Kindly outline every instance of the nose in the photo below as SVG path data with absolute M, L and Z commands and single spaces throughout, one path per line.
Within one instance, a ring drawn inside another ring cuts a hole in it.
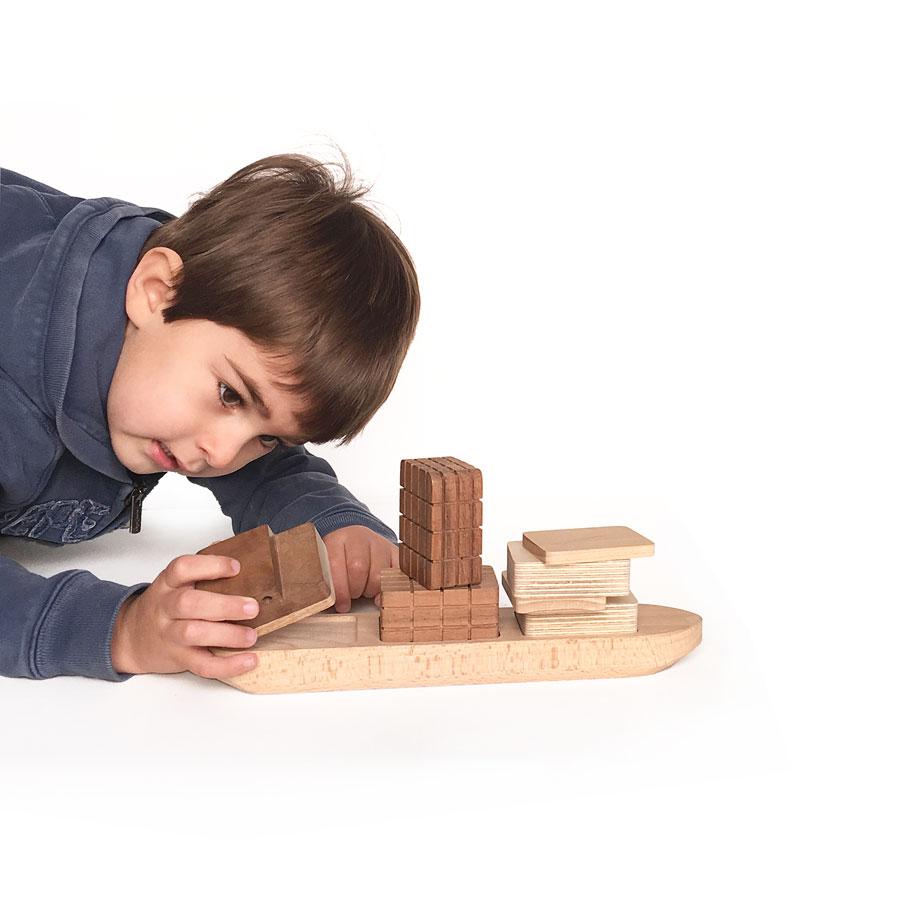
M 207 432 L 206 436 L 198 441 L 198 447 L 210 468 L 218 470 L 225 469 L 232 465 L 241 453 L 247 441 L 246 428 L 232 427 L 220 427 L 212 432 Z

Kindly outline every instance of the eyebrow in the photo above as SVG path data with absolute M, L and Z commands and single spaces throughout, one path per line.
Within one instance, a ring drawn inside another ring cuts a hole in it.
M 256 382 L 239 369 L 237 365 L 225 354 L 223 354 L 225 359 L 244 384 L 248 392 L 256 407 L 267 421 L 271 421 L 272 415 L 271 410 L 264 400 Z M 286 438 L 298 444 L 302 444 L 306 441 L 303 436 L 299 436 L 291 435 Z

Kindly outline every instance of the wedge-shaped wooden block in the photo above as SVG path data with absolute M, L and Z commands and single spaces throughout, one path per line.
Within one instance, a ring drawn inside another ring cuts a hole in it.
M 626 526 L 605 526 L 599 527 L 524 532 L 522 543 L 524 547 L 546 565 L 556 565 L 626 559 L 652 556 L 654 552 L 654 543 Z
M 199 550 L 198 554 L 229 556 L 241 561 L 241 571 L 233 577 L 196 582 L 196 589 L 231 595 L 255 597 L 259 604 L 259 613 L 254 619 L 235 622 L 252 628 L 262 636 L 334 605 L 335 597 L 326 548 L 313 523 L 307 523 L 274 535 L 267 523 Z

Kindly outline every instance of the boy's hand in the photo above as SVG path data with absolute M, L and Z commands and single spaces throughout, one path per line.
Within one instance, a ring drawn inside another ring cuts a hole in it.
M 335 612 L 344 613 L 350 610 L 351 600 L 362 596 L 374 598 L 376 605 L 380 606 L 381 594 L 381 579 L 380 574 L 382 569 L 399 567 L 399 549 L 394 543 L 364 526 L 356 525 L 334 530 L 323 538 L 328 554 L 335 591 Z
M 194 554 L 176 557 L 144 592 L 127 599 L 121 608 L 114 625 L 111 647 L 112 666 L 120 673 L 169 673 L 187 671 L 206 678 L 229 678 L 248 671 L 245 661 L 258 662 L 255 654 L 242 654 L 225 657 L 216 657 L 208 647 L 246 648 L 254 644 L 258 637 L 252 628 L 229 623 L 223 620 L 253 619 L 258 613 L 258 603 L 254 598 L 228 595 L 195 589 L 196 581 L 232 577 L 235 573 L 232 557 Z

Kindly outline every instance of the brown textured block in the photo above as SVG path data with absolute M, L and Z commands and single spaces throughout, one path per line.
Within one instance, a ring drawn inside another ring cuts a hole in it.
M 434 561 L 452 558 L 479 556 L 482 551 L 482 533 L 480 528 L 451 530 L 429 531 L 401 514 L 399 522 L 399 534 L 401 541 L 424 558 Z
M 499 585 L 493 569 L 489 566 L 482 566 L 482 578 L 480 584 L 472 585 L 471 590 L 471 601 L 472 605 L 486 605 L 490 604 L 495 605 L 499 605 Z
M 391 568 L 381 570 L 382 608 L 411 608 L 413 600 L 413 583 L 409 577 L 399 569 Z
M 455 473 L 458 479 L 458 499 L 462 501 L 481 498 L 483 494 L 482 474 L 480 470 L 454 457 L 443 457 L 435 461 Z
M 421 585 L 414 582 L 413 603 L 413 607 L 440 607 L 442 604 L 442 590 L 430 590 Z
M 403 487 L 430 503 L 456 502 L 460 500 L 473 500 L 481 497 L 483 489 L 481 472 L 471 465 L 453 457 L 434 457 L 401 461 L 400 479 Z
M 498 638 L 499 634 L 499 626 L 495 625 L 472 625 L 470 631 L 470 640 Z
M 469 625 L 469 609 L 468 605 L 452 606 L 445 605 L 442 610 L 442 624 L 445 628 L 449 626 Z
M 462 501 L 453 503 L 429 503 L 401 487 L 399 508 L 402 515 L 424 528 L 433 531 L 480 527 L 483 523 L 483 505 L 481 500 Z
M 230 556 L 241 561 L 241 570 L 235 577 L 198 581 L 195 589 L 231 595 L 255 597 L 259 604 L 259 614 L 253 619 L 234 622 L 253 628 L 259 637 L 334 605 L 334 598 L 327 552 L 313 523 L 306 523 L 274 535 L 267 523 L 199 550 L 197 554 Z
M 466 586 L 447 588 L 443 589 L 443 607 L 460 606 L 467 608 L 470 604 L 470 588 Z
M 435 626 L 421 627 L 414 627 L 413 632 L 413 641 L 418 642 L 437 642 L 441 641 L 442 629 L 440 625 Z
M 407 627 L 411 628 L 413 624 L 413 611 L 411 607 L 408 608 L 382 608 L 380 612 L 380 625 L 384 628 L 398 628 Z
M 412 627 L 408 628 L 389 628 L 380 630 L 380 639 L 385 642 L 411 642 L 413 639 Z
M 426 559 L 404 544 L 400 544 L 400 567 L 417 583 L 430 590 L 437 590 L 445 587 L 469 583 L 474 569 L 473 560 L 452 560 L 432 561 Z M 480 581 L 480 557 L 477 565 Z
M 442 641 L 464 641 L 469 640 L 469 624 L 455 625 L 449 626 L 445 625 L 442 630 Z
M 472 606 L 469 611 L 470 615 L 470 622 L 473 626 L 478 625 L 488 625 L 490 624 L 499 625 L 499 604 L 495 606 L 484 605 L 482 606 Z
M 436 606 L 430 607 L 414 607 L 413 612 L 413 628 L 418 629 L 425 626 L 441 626 L 441 607 Z

